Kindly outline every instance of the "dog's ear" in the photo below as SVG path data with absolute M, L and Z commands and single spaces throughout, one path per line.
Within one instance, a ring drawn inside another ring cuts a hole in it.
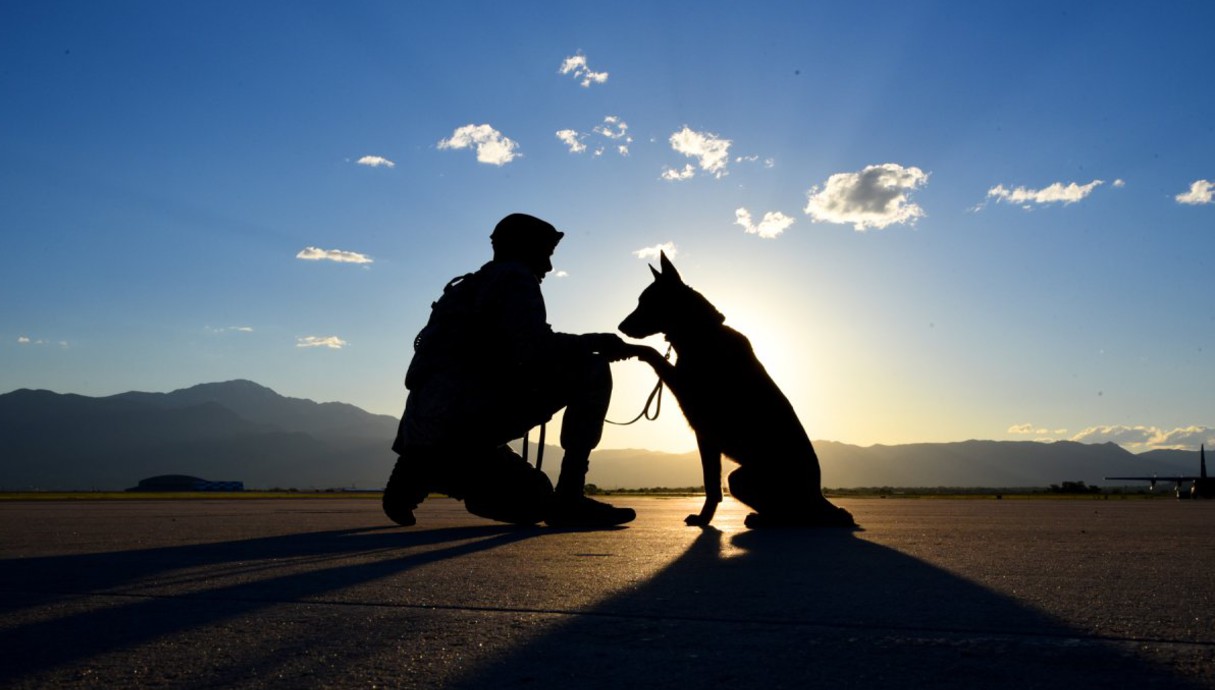
M 682 280 L 678 272 L 668 258 L 666 257 L 665 252 L 660 252 L 660 265 L 662 269 L 662 277 L 667 280 L 671 280 L 677 283 L 682 283 Z
M 651 265 L 649 267 L 655 280 L 656 281 L 660 280 L 662 276 L 660 272 Z

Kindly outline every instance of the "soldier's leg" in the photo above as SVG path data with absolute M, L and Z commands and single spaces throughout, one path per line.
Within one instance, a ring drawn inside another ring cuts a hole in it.
M 525 461 L 509 447 L 501 446 L 472 458 L 468 469 L 469 479 L 464 498 L 465 506 L 470 513 L 491 519 L 521 525 L 532 525 L 544 520 L 549 512 L 553 491 L 551 482 L 546 475 Z
M 627 508 L 618 508 L 584 497 L 585 482 L 591 450 L 598 445 L 612 389 L 611 373 L 608 361 L 601 356 L 572 347 L 528 378 L 536 384 L 523 395 L 513 398 L 514 405 L 508 416 L 524 422 L 512 439 L 521 436 L 525 431 L 565 407 L 562 424 L 561 443 L 564 453 L 556 491 L 543 521 L 555 527 L 600 528 L 622 524 L 635 518 L 635 511 Z
M 566 406 L 562 421 L 561 446 L 565 451 L 556 490 L 561 496 L 582 496 L 585 486 L 585 478 L 589 468 L 590 451 L 599 445 L 612 390 L 612 380 L 608 360 L 595 355 L 574 358 L 569 364 L 571 369 L 567 374 Z
M 517 393 L 503 396 L 499 412 L 480 422 L 480 426 L 495 429 L 499 443 L 519 438 L 529 429 L 542 423 L 564 408 L 560 445 L 565 450 L 556 490 L 563 495 L 582 495 L 591 451 L 599 443 L 612 390 L 612 381 L 609 362 L 600 356 L 574 347 L 527 375 L 530 387 Z
M 564 454 L 552 509 L 546 521 L 551 527 L 605 528 L 635 520 L 635 512 L 630 508 L 617 507 L 591 499 L 584 494 L 591 450 L 599 445 L 612 389 L 611 373 L 608 361 L 603 356 L 589 355 L 572 357 L 567 363 L 568 369 L 565 381 L 571 385 L 566 390 L 566 406 L 562 422 L 561 443 Z

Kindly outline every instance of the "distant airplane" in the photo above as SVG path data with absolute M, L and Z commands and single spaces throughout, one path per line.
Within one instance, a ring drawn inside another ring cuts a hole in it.
M 1215 478 L 1208 478 L 1205 461 L 1205 444 L 1200 446 L 1200 476 L 1184 476 L 1120 477 L 1105 477 L 1109 480 L 1148 481 L 1150 490 L 1154 490 L 1156 481 L 1168 481 L 1174 483 L 1174 488 L 1177 498 L 1199 498 L 1210 499 L 1215 498 Z M 1192 482 L 1188 492 L 1183 492 L 1182 485 L 1186 482 Z

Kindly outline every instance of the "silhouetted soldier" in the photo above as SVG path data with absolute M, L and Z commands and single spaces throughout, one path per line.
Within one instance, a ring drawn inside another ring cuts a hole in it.
M 416 523 L 412 512 L 431 490 L 464 500 L 467 509 L 474 514 L 510 523 L 533 524 L 542 521 L 554 526 L 601 527 L 629 522 L 635 511 L 595 501 L 583 495 L 590 451 L 599 443 L 612 386 L 609 362 L 632 356 L 632 348 L 614 334 L 568 334 L 554 332 L 548 324 L 540 283 L 552 269 L 551 255 L 563 235 L 547 222 L 525 214 L 512 214 L 499 221 L 491 235 L 494 259 L 475 272 L 452 280 L 433 307 L 428 323 L 414 341 L 415 352 L 404 382 L 410 391 L 393 449 L 399 456 L 384 493 L 383 506 L 387 516 L 403 526 Z M 565 407 L 560 441 L 565 452 L 555 493 L 549 478 L 506 446 Z

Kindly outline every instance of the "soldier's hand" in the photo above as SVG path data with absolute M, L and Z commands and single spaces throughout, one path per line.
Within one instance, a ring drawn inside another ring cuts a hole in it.
M 588 343 L 592 351 L 598 353 L 613 362 L 636 356 L 635 346 L 629 345 L 618 336 L 611 333 L 593 333 L 582 336 Z

